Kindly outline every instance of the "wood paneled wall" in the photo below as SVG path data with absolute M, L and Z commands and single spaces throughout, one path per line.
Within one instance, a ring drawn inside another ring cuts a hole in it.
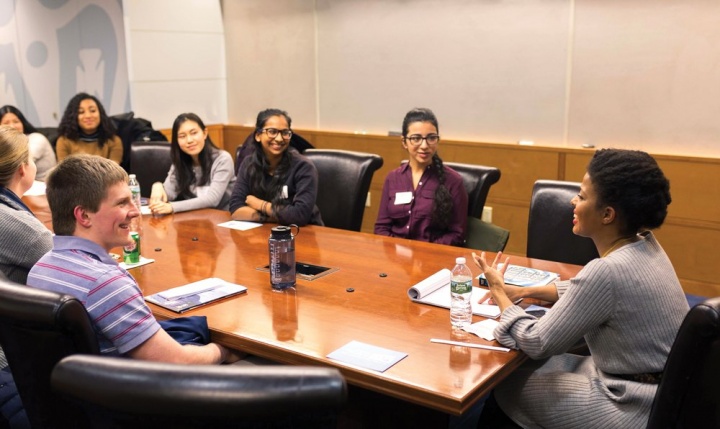
M 671 259 L 686 292 L 706 296 L 720 296 L 720 281 L 715 271 L 720 264 L 720 253 L 716 246 L 720 239 L 720 159 L 656 154 L 654 156 L 670 181 L 673 200 L 666 223 L 655 233 Z M 493 223 L 511 231 L 506 253 L 525 256 L 530 199 L 534 182 L 540 179 L 580 181 L 594 150 L 443 140 L 440 146 L 440 155 L 446 161 L 495 166 L 501 170 L 501 180 L 490 189 L 487 205 L 493 208 Z M 385 175 L 407 157 L 398 137 L 303 130 L 295 130 L 318 148 L 341 149 L 375 153 L 383 157 L 384 165 L 374 176 L 370 190 L 372 204 L 365 209 L 362 231 L 372 233 Z M 253 131 L 251 127 L 231 125 L 213 125 L 208 127 L 213 142 L 234 154 L 235 148 Z

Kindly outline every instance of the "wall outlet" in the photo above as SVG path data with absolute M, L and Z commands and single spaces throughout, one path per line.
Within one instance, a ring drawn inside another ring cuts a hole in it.
M 368 192 L 366 199 L 365 207 L 371 207 L 371 194 L 372 193 Z
M 493 211 L 492 207 L 486 206 L 485 206 L 482 213 L 481 220 L 488 223 L 492 223 L 492 211 Z

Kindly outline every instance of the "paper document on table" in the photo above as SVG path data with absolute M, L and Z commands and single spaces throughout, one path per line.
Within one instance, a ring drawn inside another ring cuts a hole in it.
M 247 287 L 230 283 L 218 278 L 209 278 L 186 285 L 174 288 L 145 297 L 146 301 L 151 302 L 176 312 L 182 312 L 216 300 L 246 292 Z
M 383 372 L 407 356 L 407 353 L 400 352 L 371 345 L 356 341 L 352 341 L 327 355 L 328 358 L 360 367 L 371 369 L 376 371 Z
M 500 323 L 496 321 L 491 319 L 485 319 L 485 320 L 463 327 L 462 329 L 467 332 L 474 334 L 486 340 L 491 341 L 495 340 L 494 334 L 494 330 Z
M 262 223 L 251 222 L 247 221 L 240 221 L 232 220 L 222 223 L 218 224 L 218 226 L 238 230 L 243 231 L 255 228 L 262 226 Z
M 559 274 L 547 271 L 515 265 L 508 265 L 508 266 L 504 274 L 504 280 L 506 284 L 525 287 L 542 286 L 549 284 L 559 279 Z M 488 286 L 487 281 L 483 273 L 477 277 L 479 286 Z
M 451 271 L 447 269 L 443 269 L 413 286 L 408 291 L 408 295 L 412 301 L 436 306 L 450 309 L 450 281 L 452 277 Z M 489 318 L 497 318 L 500 314 L 499 306 L 486 304 L 480 304 L 475 301 L 487 292 L 474 286 L 471 301 L 473 314 Z

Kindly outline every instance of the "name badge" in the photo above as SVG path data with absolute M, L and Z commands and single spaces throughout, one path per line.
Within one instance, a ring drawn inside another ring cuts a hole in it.
M 288 198 L 288 189 L 287 185 L 285 185 L 282 187 L 281 198 L 286 199 Z
M 397 192 L 395 198 L 395 205 L 401 205 L 410 203 L 412 200 L 413 196 L 412 192 L 408 191 L 406 192 Z

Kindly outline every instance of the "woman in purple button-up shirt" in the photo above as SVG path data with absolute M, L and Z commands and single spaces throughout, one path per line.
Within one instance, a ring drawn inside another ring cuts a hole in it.
M 390 172 L 384 183 L 378 216 L 374 230 L 376 234 L 458 246 L 462 246 L 465 240 L 468 204 L 468 197 L 461 176 L 455 171 L 443 165 L 441 158 L 437 154 L 437 148 L 440 138 L 438 131 L 438 122 L 431 109 L 417 108 L 407 113 L 403 121 L 402 146 L 408 151 L 409 162 Z

